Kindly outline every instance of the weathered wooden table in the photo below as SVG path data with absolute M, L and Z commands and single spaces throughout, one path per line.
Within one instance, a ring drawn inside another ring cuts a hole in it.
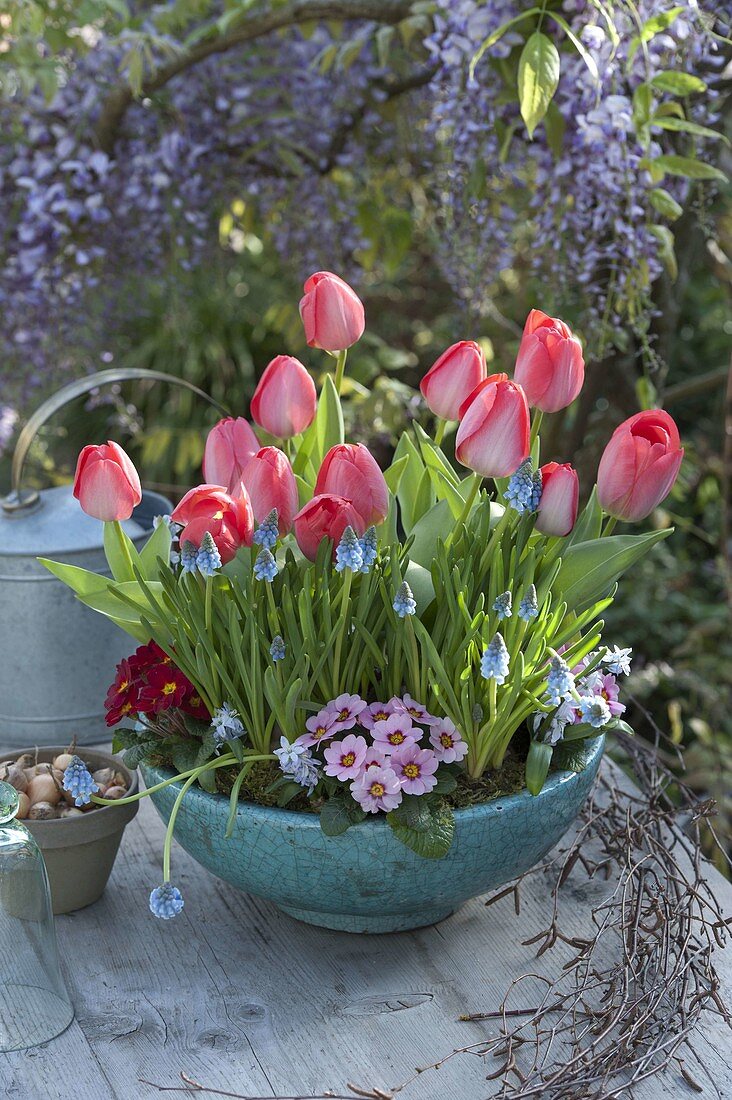
M 59 945 L 77 1017 L 66 1033 L 44 1047 L 0 1057 L 0 1095 L 28 1100 L 135 1100 L 167 1095 L 145 1081 L 168 1087 L 181 1085 L 180 1071 L 211 1088 L 261 1098 L 350 1095 L 346 1084 L 389 1090 L 450 1052 L 496 1032 L 490 1022 L 459 1022 L 460 1014 L 496 1009 L 512 978 L 532 969 L 554 974 L 563 961 L 554 949 L 535 962 L 532 949 L 520 943 L 546 926 L 546 883 L 538 875 L 522 888 L 522 913 L 517 919 L 510 896 L 486 909 L 478 898 L 439 926 L 403 934 L 363 937 L 327 931 L 297 923 L 267 903 L 242 894 L 204 871 L 176 845 L 173 876 L 186 897 L 184 913 L 170 922 L 157 921 L 146 908 L 149 890 L 160 881 L 163 827 L 147 799 L 128 830 L 107 891 L 97 905 L 57 919 Z M 420 1074 L 398 1096 L 402 1100 L 480 1100 L 494 1094 L 498 1086 L 485 1080 L 496 1064 L 462 1053 L 438 1069 Z M 710 1014 L 694 1040 L 705 1065 L 687 1063 L 708 1097 L 732 1098 L 732 1055 L 729 1031 Z M 572 876 L 564 889 L 566 926 L 572 935 L 585 933 L 590 908 L 608 886 Z M 674 1071 L 645 1082 L 632 1093 L 638 1100 L 695 1095 Z M 732 987 L 732 951 L 716 958 L 730 994 Z M 732 910 L 732 888 L 712 870 L 728 911 Z

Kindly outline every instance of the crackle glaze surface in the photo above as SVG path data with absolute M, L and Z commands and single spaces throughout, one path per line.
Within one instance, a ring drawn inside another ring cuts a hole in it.
M 194 787 L 188 791 L 178 813 L 174 836 L 186 851 L 212 873 L 244 891 L 267 898 L 294 917 L 321 926 L 353 932 L 393 932 L 424 926 L 445 918 L 468 899 L 491 890 L 529 869 L 557 843 L 576 817 L 594 782 L 604 747 L 602 735 L 589 743 L 588 767 L 580 774 L 562 772 L 552 775 L 538 797 L 526 791 L 455 812 L 456 832 L 450 851 L 440 860 L 423 859 L 401 844 L 383 819 L 364 821 L 337 838 L 322 834 L 317 816 L 240 802 L 232 838 L 224 838 L 230 800 Z M 180 786 L 176 783 L 150 796 L 162 818 L 167 821 Z M 148 787 L 171 776 L 170 771 L 143 766 L 142 771 Z

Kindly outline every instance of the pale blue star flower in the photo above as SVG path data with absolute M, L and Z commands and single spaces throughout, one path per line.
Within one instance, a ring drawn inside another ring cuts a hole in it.
M 213 714 L 211 724 L 213 728 L 215 741 L 218 746 L 227 741 L 237 739 L 244 735 L 245 730 L 237 711 L 228 703 L 224 702 Z
M 585 696 L 580 699 L 580 716 L 582 721 L 588 723 L 595 728 L 600 728 L 607 724 L 611 718 L 611 713 L 607 702 L 602 695 L 596 695 L 594 696 Z
M 631 670 L 632 648 L 620 648 L 615 646 L 611 649 L 607 647 L 601 662 L 613 675 L 629 675 Z

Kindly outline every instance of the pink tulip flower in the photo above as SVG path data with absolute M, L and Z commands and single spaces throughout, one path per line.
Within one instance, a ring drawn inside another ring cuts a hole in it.
M 276 447 L 266 447 L 258 450 L 249 460 L 244 468 L 243 481 L 249 495 L 256 521 L 261 524 L 273 509 L 277 509 L 280 535 L 285 535 L 291 530 L 294 518 L 299 506 L 297 486 L 292 468 L 286 455 Z
M 343 497 L 351 502 L 359 513 L 366 527 L 382 523 L 386 518 L 389 508 L 389 493 L 382 471 L 365 444 L 339 444 L 330 449 L 325 456 L 319 471 L 314 491 L 316 495 L 325 493 Z
M 300 312 L 308 345 L 332 352 L 342 351 L 357 342 L 362 335 L 365 327 L 364 307 L 361 301 L 349 285 L 333 273 L 323 271 L 312 274 L 304 285 L 304 294 L 299 305 Z
M 130 518 L 135 507 L 140 504 L 142 497 L 141 483 L 135 467 L 126 452 L 116 443 L 109 441 L 101 446 L 88 445 L 82 449 L 77 462 L 73 490 L 74 497 L 78 499 L 84 512 L 95 518 L 106 522 L 126 520 Z
M 460 407 L 466 399 L 486 377 L 487 373 L 485 354 L 479 345 L 472 341 L 461 341 L 447 348 L 423 377 L 420 386 L 421 393 L 430 409 L 436 416 L 446 420 L 458 420 Z
M 542 479 L 542 491 L 536 519 L 536 529 L 545 535 L 562 537 L 568 535 L 573 528 L 577 517 L 579 493 L 579 481 L 577 473 L 570 464 L 559 464 L 551 461 L 540 468 Z
M 184 526 L 179 536 L 180 545 L 189 542 L 198 548 L 206 532 L 211 534 L 224 564 L 233 559 L 239 546 L 251 546 L 254 527 L 254 518 L 250 499 L 244 487 L 236 496 L 230 495 L 223 486 L 203 484 L 190 490 L 182 499 L 170 516 L 173 521 Z
M 461 418 L 456 437 L 456 457 L 460 463 L 485 477 L 501 478 L 511 475 L 529 454 L 530 420 L 527 400 L 523 389 L 504 374 L 494 374 L 483 380 L 462 405 L 459 412 Z
M 534 308 L 527 318 L 515 366 L 514 380 L 524 388 L 530 405 L 548 413 L 555 412 L 570 405 L 580 392 L 584 379 L 584 362 L 581 344 L 563 321 L 551 317 Z
M 241 483 L 243 470 L 249 460 L 259 449 L 260 445 L 254 432 L 246 419 L 242 417 L 221 419 L 211 430 L 206 441 L 203 462 L 203 473 L 206 484 L 223 484 L 231 495 L 235 493 Z
M 627 522 L 636 522 L 645 518 L 666 498 L 676 480 L 683 456 L 678 429 L 672 417 L 661 409 L 639 412 L 623 422 L 615 431 L 606 447 L 600 462 L 597 485 L 600 505 L 607 514 Z
M 330 494 L 320 494 L 312 498 L 294 517 L 294 529 L 297 542 L 303 554 L 311 561 L 315 560 L 320 544 L 324 538 L 332 539 L 334 546 L 334 552 L 347 526 L 351 526 L 360 537 L 366 531 L 366 525 L 352 503 L 343 497 Z
M 315 385 L 310 375 L 302 363 L 292 356 L 280 355 L 273 359 L 266 368 L 257 386 L 250 405 L 251 415 L 255 422 L 275 437 L 283 439 L 297 435 L 310 425 L 315 416 L 317 405 L 317 397 Z

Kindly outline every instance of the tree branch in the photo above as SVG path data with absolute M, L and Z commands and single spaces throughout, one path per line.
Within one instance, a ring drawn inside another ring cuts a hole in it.
M 140 97 L 149 96 L 167 84 L 171 79 L 213 55 L 225 52 L 277 30 L 311 21 L 334 20 L 370 20 L 383 24 L 396 24 L 410 14 L 412 0 L 290 0 L 290 2 L 273 10 L 261 10 L 244 19 L 227 33 L 199 42 L 196 46 L 163 65 L 143 80 Z M 120 85 L 111 92 L 103 105 L 95 130 L 96 145 L 106 153 L 112 154 L 121 123 L 128 108 L 134 100 L 134 94 L 128 85 Z

